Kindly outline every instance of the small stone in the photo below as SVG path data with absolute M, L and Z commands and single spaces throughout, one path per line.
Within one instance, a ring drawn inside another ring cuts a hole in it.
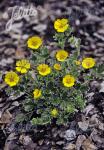
M 89 121 L 84 121 L 82 122 L 78 122 L 79 128 L 83 130 L 84 131 L 86 131 L 87 130 L 89 125 Z
M 7 48 L 4 52 L 5 54 L 9 56 L 10 55 L 14 54 L 15 53 L 15 49 L 11 48 Z
M 38 142 L 40 146 L 43 144 L 44 140 L 41 140 Z
M 4 57 L 1 61 L 0 65 L 3 66 L 7 66 L 9 64 L 13 64 L 14 60 L 10 58 L 4 59 Z
M 33 30 L 35 30 L 39 32 L 44 32 L 42 31 L 46 30 L 47 26 L 45 24 L 41 24 L 36 26 L 35 27 L 34 25 Z
M 2 16 L 3 18 L 4 19 L 8 19 L 8 17 L 9 17 L 7 12 L 5 12 L 5 14 L 4 12 Z
M 88 113 L 94 109 L 94 105 L 90 104 L 84 109 L 84 113 L 85 111 L 87 117 Z
M 11 104 L 14 106 L 19 106 L 19 105 L 18 101 L 16 101 Z
M 75 130 L 72 130 L 70 129 L 66 131 L 64 137 L 66 140 L 70 141 L 76 138 L 76 135 Z
M 99 129 L 104 131 L 104 124 L 100 122 L 99 125 Z
M 59 141 L 55 143 L 58 145 L 62 145 L 66 142 L 62 141 Z
M 29 145 L 27 144 L 31 143 L 31 141 L 32 141 L 30 137 L 28 136 L 21 135 L 19 139 L 22 144 L 25 145 Z
M 29 36 L 27 34 L 23 34 L 25 35 L 22 35 L 22 39 L 24 40 L 28 39 Z
M 80 19 L 79 21 L 77 18 L 76 23 L 77 26 L 80 25 Z
M 104 92 L 104 80 L 101 84 L 100 89 L 99 93 L 100 92 Z

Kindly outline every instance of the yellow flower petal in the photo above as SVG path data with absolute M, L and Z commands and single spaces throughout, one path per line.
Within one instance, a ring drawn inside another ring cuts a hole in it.
M 22 68 L 21 72 L 22 74 L 27 73 L 27 69 L 26 68 Z
M 21 67 L 16 67 L 16 70 L 19 72 L 21 72 Z
M 20 66 L 21 65 L 21 61 L 17 61 L 16 64 L 16 66 Z
M 41 97 L 42 93 L 40 89 L 35 89 L 33 93 L 34 94 L 34 98 L 37 99 Z

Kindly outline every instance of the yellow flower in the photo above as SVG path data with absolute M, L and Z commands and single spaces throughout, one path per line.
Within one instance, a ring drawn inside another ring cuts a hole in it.
M 65 75 L 63 78 L 63 83 L 65 87 L 72 87 L 75 83 L 75 78 L 73 76 L 69 75 Z
M 92 66 L 93 68 L 95 64 L 95 60 L 92 58 L 85 58 L 82 62 L 82 64 L 83 68 L 88 69 L 92 68 Z
M 42 44 L 42 39 L 41 38 L 37 36 L 32 36 L 34 37 L 29 38 L 27 42 L 28 47 L 32 49 L 38 49 Z
M 16 64 L 16 70 L 21 73 L 27 73 L 27 72 L 30 68 L 30 64 L 28 60 L 24 59 L 17 61 Z
M 40 75 L 45 76 L 51 73 L 51 68 L 46 64 L 41 64 L 37 67 L 37 71 L 38 70 Z
M 59 70 L 61 70 L 61 65 L 56 63 L 55 65 L 54 63 L 54 69 Z
M 80 61 L 75 61 L 75 64 L 79 66 L 81 63 Z
M 57 50 L 56 57 L 58 61 L 65 61 L 65 60 L 68 56 L 68 52 L 64 50 L 59 50 L 58 52 Z
M 35 100 L 36 99 L 40 98 L 42 94 L 41 90 L 37 89 L 35 89 L 33 93 L 34 95 Z
M 58 111 L 55 107 L 51 112 L 51 114 L 54 118 L 55 117 L 58 115 Z
M 11 87 L 17 85 L 19 81 L 19 77 L 15 72 L 12 71 L 8 72 L 5 76 L 5 82 Z
M 57 31 L 58 32 L 64 32 L 68 29 L 69 25 L 68 23 L 68 19 L 57 19 L 54 23 L 54 27 Z

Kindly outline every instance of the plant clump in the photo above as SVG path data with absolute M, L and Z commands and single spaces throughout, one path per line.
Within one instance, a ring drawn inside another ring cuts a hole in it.
M 15 73 L 14 71 L 7 72 L 5 76 L 5 82 L 8 86 L 6 91 L 10 96 L 10 94 L 19 95 L 22 91 L 25 95 L 25 99 L 22 105 L 26 113 L 22 119 L 22 120 L 26 120 L 30 121 L 34 125 L 43 125 L 48 124 L 55 120 L 57 124 L 61 124 L 68 123 L 70 117 L 76 112 L 83 109 L 85 105 L 85 93 L 89 88 L 89 83 L 95 78 L 100 78 L 103 76 L 102 71 L 102 66 L 97 66 L 95 59 L 90 57 L 86 58 L 81 58 L 80 51 L 80 39 L 76 38 L 73 34 L 73 30 L 70 25 L 68 19 L 57 19 L 54 23 L 54 27 L 56 32 L 53 38 L 56 42 L 57 48 L 53 57 L 50 55 L 51 51 L 47 49 L 47 47 L 43 44 L 43 40 L 37 36 L 30 37 L 27 42 L 27 47 L 31 52 L 31 56 L 27 59 L 18 60 L 16 63 Z M 69 48 L 66 48 L 66 45 L 69 45 Z

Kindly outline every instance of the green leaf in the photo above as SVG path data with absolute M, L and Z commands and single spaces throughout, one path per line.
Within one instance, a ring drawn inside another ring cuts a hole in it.
M 18 114 L 16 117 L 16 122 L 22 122 L 28 120 L 28 117 L 24 114 L 20 113 L 22 114 Z
M 65 111 L 65 112 L 71 114 L 72 112 L 73 114 L 75 110 L 74 103 L 69 102 L 71 101 L 68 102 L 68 100 L 66 101 L 61 102 L 60 107 L 61 109 Z
M 23 103 L 23 107 L 26 112 L 32 111 L 35 107 L 35 105 L 32 100 L 31 98 L 27 97 Z
M 47 117 L 45 118 L 40 118 L 36 117 L 38 118 L 33 118 L 31 121 L 32 125 L 43 125 L 47 124 L 51 122 L 51 119 Z
M 83 95 L 79 94 L 75 97 L 75 100 L 77 108 L 83 109 L 85 105 L 85 102 L 83 98 Z
M 55 36 L 52 37 L 57 41 L 58 41 L 57 45 L 63 49 L 64 49 L 66 38 L 64 33 L 56 33 Z

